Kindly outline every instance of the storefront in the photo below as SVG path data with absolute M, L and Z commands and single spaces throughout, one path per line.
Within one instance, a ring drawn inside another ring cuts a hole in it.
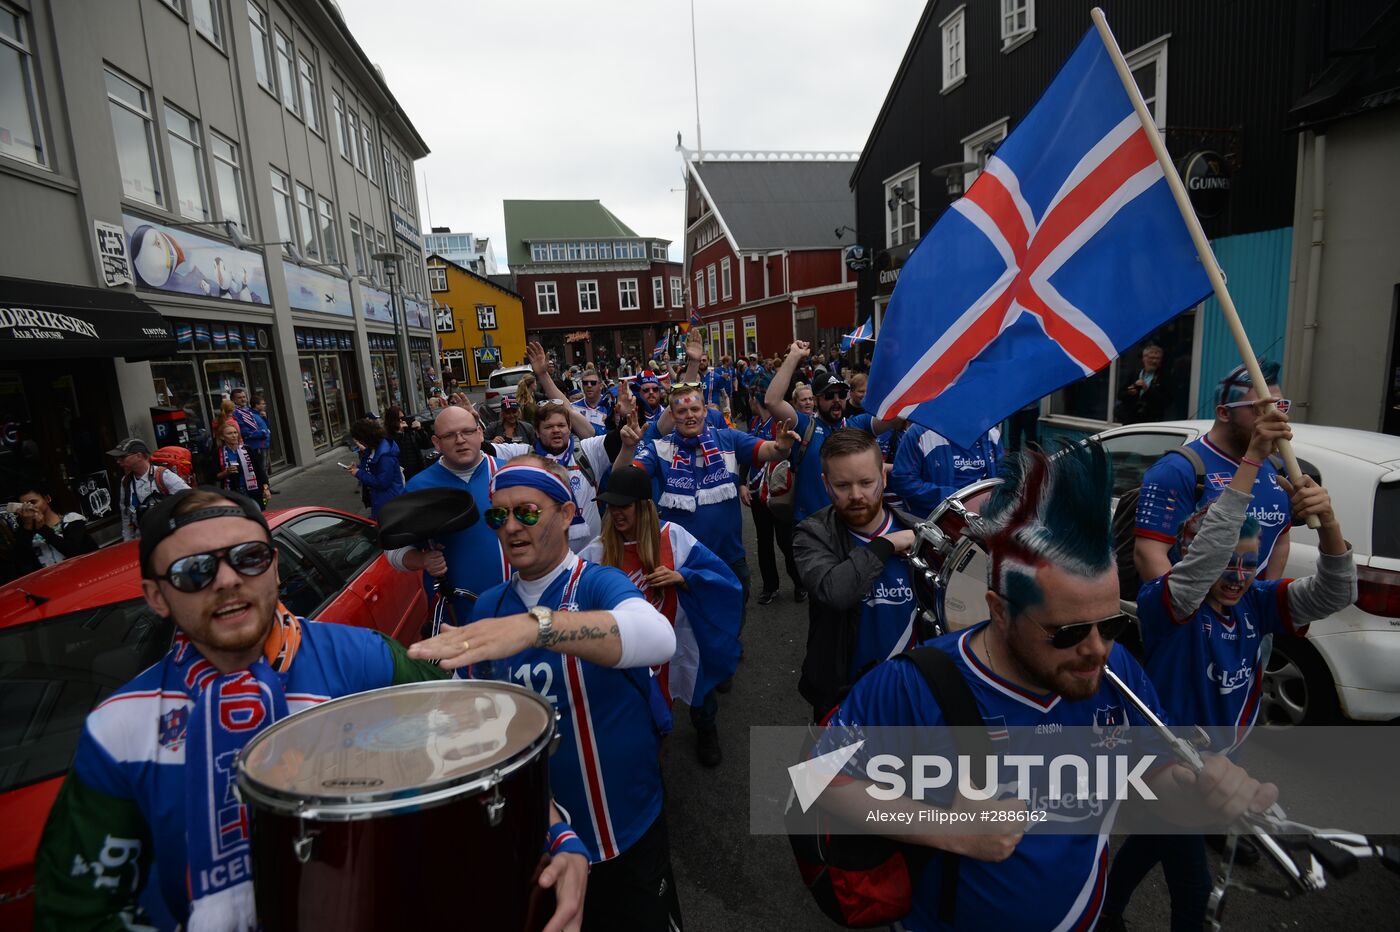
M 410 336 L 409 341 L 411 363 L 419 385 L 425 397 L 430 390 L 439 385 L 438 372 L 435 362 L 434 342 L 432 338 L 415 336 Z
M 403 406 L 402 388 L 399 370 L 400 366 L 400 359 L 397 348 L 397 337 L 392 334 L 369 332 L 367 336 L 370 352 L 370 364 L 375 396 L 374 401 L 376 413 L 381 414 L 387 408 L 393 405 Z
M 109 460 L 104 454 L 127 435 L 114 358 L 143 359 L 175 352 L 174 334 L 166 320 L 147 304 L 127 291 L 86 288 L 0 277 L 0 502 L 14 500 L 25 483 L 39 482 L 52 493 L 56 510 L 81 512 L 101 531 L 117 515 Z
M 360 394 L 355 376 L 357 365 L 352 332 L 297 326 L 294 332 L 299 364 L 301 386 L 311 425 L 313 447 L 320 452 L 347 441 L 351 421 L 365 415 L 364 401 Z
M 151 362 L 152 383 L 158 405 L 185 409 L 192 450 L 199 456 L 208 456 L 212 445 L 211 428 L 225 399 L 237 388 L 247 389 L 250 405 L 260 398 L 267 400 L 267 418 L 271 435 L 269 462 L 274 467 L 287 465 L 285 401 L 274 377 L 275 365 L 271 322 L 245 323 L 176 319 L 171 322 L 175 330 L 178 350 L 173 356 Z

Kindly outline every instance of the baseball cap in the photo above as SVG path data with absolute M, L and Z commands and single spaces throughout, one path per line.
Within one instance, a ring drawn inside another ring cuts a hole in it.
M 149 564 L 150 558 L 156 548 L 163 540 L 184 526 L 204 520 L 223 517 L 243 517 L 256 522 L 267 532 L 269 527 L 262 510 L 250 499 L 238 493 L 222 489 L 204 488 L 199 490 L 185 489 L 163 498 L 149 509 L 140 519 L 139 557 L 142 576 L 148 578 L 152 570 Z M 181 503 L 197 492 L 211 493 L 227 500 L 225 505 L 214 504 L 177 516 L 176 511 Z
M 816 374 L 813 380 L 812 389 L 815 395 L 820 395 L 829 388 L 838 386 L 845 388 L 849 388 L 848 384 L 838 376 L 834 375 L 829 372 L 821 371 Z
M 133 453 L 143 454 L 149 456 L 151 451 L 147 443 L 141 439 L 134 436 L 123 440 L 113 449 L 108 451 L 109 456 L 119 459 Z
M 501 401 L 500 406 L 503 410 L 508 409 L 516 409 L 518 406 L 518 402 L 514 396 L 508 394 L 501 396 Z
M 647 472 L 637 467 L 629 465 L 614 470 L 611 474 L 606 489 L 597 495 L 596 500 L 613 506 L 626 506 L 640 500 L 651 500 L 653 496 L 651 478 Z

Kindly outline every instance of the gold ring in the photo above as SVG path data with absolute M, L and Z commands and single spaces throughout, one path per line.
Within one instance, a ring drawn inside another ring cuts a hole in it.
M 470 644 L 469 640 L 464 640 L 462 643 L 462 650 L 466 651 L 470 650 Z

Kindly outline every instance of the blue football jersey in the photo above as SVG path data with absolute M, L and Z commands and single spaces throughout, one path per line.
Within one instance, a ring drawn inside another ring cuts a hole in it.
M 867 664 L 882 662 L 913 646 L 915 618 L 918 608 L 912 587 L 908 563 L 903 555 L 895 554 L 884 561 L 884 569 L 864 597 L 855 646 L 852 654 L 849 672 L 852 681 Z M 850 530 L 853 537 L 862 547 L 876 538 L 890 533 L 895 527 L 893 515 L 886 510 L 882 525 L 868 536 Z

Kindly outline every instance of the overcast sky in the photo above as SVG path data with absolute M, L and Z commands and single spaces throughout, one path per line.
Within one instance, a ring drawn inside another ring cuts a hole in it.
M 513 0 L 490 4 L 469 0 L 339 0 L 348 24 L 433 152 L 417 164 L 422 221 L 492 237 L 498 259 L 505 264 L 503 199 L 596 198 L 640 234 L 671 239 L 678 259 L 683 215 L 682 168 L 675 144 L 678 129 L 693 149 L 696 131 L 689 0 Z M 695 0 L 701 128 L 705 149 L 861 149 L 922 11 L 925 0 Z

